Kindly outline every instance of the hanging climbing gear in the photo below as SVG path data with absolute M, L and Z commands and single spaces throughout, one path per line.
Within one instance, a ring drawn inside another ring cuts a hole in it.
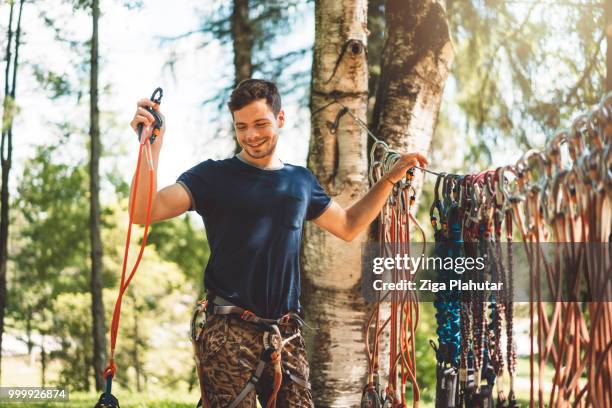
M 457 403 L 458 393 L 458 375 L 460 351 L 460 321 L 461 301 L 458 290 L 450 290 L 437 291 L 435 301 L 438 344 L 431 343 L 437 357 L 436 374 L 437 381 L 436 390 L 436 406 L 455 407 Z M 434 200 L 430 209 L 430 218 L 434 232 L 435 245 L 434 252 L 436 256 L 441 258 L 449 257 L 453 258 L 461 256 L 462 249 L 460 214 L 456 196 L 458 191 L 459 176 L 444 173 L 437 176 L 435 187 Z M 436 268 L 437 282 L 443 282 L 447 284 L 455 277 L 455 272 L 444 268 Z M 438 217 L 435 216 L 434 210 L 438 211 Z M 439 218 L 441 227 L 436 224 Z
M 405 291 L 399 294 L 394 291 L 383 294 L 377 291 L 377 300 L 366 325 L 364 332 L 366 352 L 368 359 L 368 380 L 362 391 L 361 407 L 383 407 L 396 408 L 405 407 L 406 398 L 405 394 L 406 384 L 410 382 L 413 395 L 413 406 L 417 407 L 420 399 L 420 390 L 417 382 L 416 361 L 415 334 L 419 319 L 418 299 L 414 293 Z M 410 229 L 412 224 L 422 233 L 423 254 L 426 250 L 424 232 L 412 214 L 414 204 L 416 200 L 416 190 L 413 184 L 414 178 L 414 169 L 410 169 L 400 181 L 396 183 L 380 215 L 379 222 L 379 250 L 381 256 L 394 257 L 398 254 L 410 254 Z M 383 175 L 389 171 L 400 157 L 398 153 L 390 149 L 386 143 L 376 140 L 370 151 L 371 163 L 369 173 L 369 178 L 372 185 L 381 180 Z M 390 343 L 388 383 L 383 392 L 380 386 L 380 336 L 388 325 L 390 332 Z M 394 269 L 391 273 L 391 281 L 396 282 L 415 279 L 415 273 Z M 381 323 L 381 308 L 385 301 L 390 304 L 390 316 Z
M 276 408 L 276 400 L 283 378 L 283 374 L 293 382 L 307 389 L 311 389 L 310 383 L 291 372 L 288 366 L 284 366 L 281 358 L 283 347 L 288 343 L 300 335 L 299 328 L 307 325 L 298 313 L 290 312 L 277 319 L 261 318 L 251 311 L 238 306 L 219 296 L 209 293 L 207 299 L 198 301 L 192 315 L 190 336 L 194 350 L 197 372 L 200 385 L 201 397 L 198 403 L 197 407 L 210 408 L 210 403 L 207 397 L 204 381 L 204 373 L 202 367 L 202 361 L 203 348 L 207 346 L 201 342 L 207 319 L 213 315 L 235 316 L 246 322 L 260 326 L 263 330 L 263 349 L 256 367 L 248 381 L 236 396 L 233 401 L 223 408 L 235 408 L 254 390 L 266 366 L 271 363 L 274 367 L 274 377 L 271 394 L 267 401 L 266 408 Z M 289 324 L 294 321 L 298 327 L 297 332 L 283 339 L 279 327 Z
M 138 190 L 138 184 L 140 167 L 143 151 L 145 152 L 146 162 L 148 166 L 149 182 L 149 188 L 147 202 L 147 209 L 143 235 L 139 253 L 129 275 L 126 278 L 127 265 L 135 204 L 135 198 L 132 202 L 129 211 L 129 218 L 119 292 L 115 305 L 110 330 L 110 341 L 111 347 L 108 367 L 103 371 L 106 382 L 105 390 L 100 397 L 94 408 L 119 408 L 118 399 L 112 395 L 112 381 L 117 369 L 115 362 L 115 350 L 123 296 L 136 272 L 142 258 L 146 244 L 151 220 L 151 214 L 154 178 L 154 167 L 151 146 L 163 125 L 162 118 L 158 111 L 163 93 L 162 88 L 156 88 L 150 99 L 155 103 L 154 108 L 146 108 L 154 117 L 154 123 L 145 129 L 141 123 L 137 126 L 138 139 L 140 144 L 133 190 L 133 196 L 136 197 Z
M 465 277 L 482 282 L 485 278 L 500 281 L 504 289 L 496 293 L 461 293 L 459 303 L 452 292 L 439 291 L 435 300 L 438 343 L 431 341 L 438 361 L 437 374 L 436 407 L 491 407 L 494 399 L 496 408 L 517 408 L 515 389 L 516 351 L 514 336 L 514 270 L 513 237 L 516 232 L 523 244 L 529 267 L 530 406 L 537 402 L 541 406 L 609 406 L 612 397 L 612 252 L 609 247 L 612 236 L 612 92 L 604 96 L 599 104 L 587 114 L 576 117 L 570 128 L 559 132 L 547 141 L 545 151 L 528 150 L 516 164 L 477 174 L 460 176 L 414 167 L 437 177 L 430 214 L 435 240 L 434 252 L 439 256 L 456 256 L 464 251 L 468 256 L 482 256 L 485 261 L 485 270 L 467 272 Z M 380 335 L 387 325 L 391 325 L 390 363 L 399 352 L 395 345 L 394 310 L 402 295 L 389 296 L 388 292 L 378 297 L 364 333 L 368 363 L 368 381 L 362 392 L 362 407 L 395 406 L 400 403 L 391 393 L 396 391 L 396 372 L 391 367 L 386 395 L 380 391 L 379 371 Z M 342 107 L 333 125 L 337 130 L 341 118 L 347 115 L 373 139 L 370 155 L 369 180 L 372 185 L 381 178 L 400 155 L 372 133 L 364 122 L 339 100 L 333 99 L 312 115 L 336 103 Z M 394 209 L 398 201 L 395 187 L 379 217 L 380 256 L 394 255 L 387 244 L 402 225 Z M 544 369 L 547 364 L 553 365 L 554 373 L 548 399 L 544 397 Z M 391 299 L 391 318 L 380 322 L 381 303 Z M 543 294 L 547 290 L 555 299 L 550 310 L 544 307 Z M 555 243 L 552 257 L 542 251 L 541 243 Z M 438 279 L 443 281 L 449 277 L 438 270 Z M 418 387 L 414 379 L 415 401 Z M 504 334 L 506 347 L 502 349 Z

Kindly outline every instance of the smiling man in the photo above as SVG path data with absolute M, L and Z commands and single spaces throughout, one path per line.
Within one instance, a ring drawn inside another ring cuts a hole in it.
M 204 406 L 221 407 L 255 407 L 258 395 L 262 406 L 298 407 L 313 406 L 308 378 L 309 372 L 301 326 L 299 252 L 304 221 L 311 221 L 343 240 L 351 241 L 373 221 L 383 206 L 395 183 L 402 179 L 409 167 L 428 164 L 426 158 L 416 152 L 403 155 L 389 172 L 360 200 L 345 209 L 331 199 L 308 169 L 282 162 L 275 152 L 280 130 L 284 125 L 285 117 L 276 85 L 269 81 L 250 79 L 240 83 L 232 93 L 228 104 L 241 152 L 229 159 L 204 161 L 180 175 L 176 183 L 159 191 L 153 186 L 152 222 L 168 219 L 193 209 L 203 218 L 211 253 L 205 272 L 204 284 L 207 292 L 206 321 L 193 334 Z M 138 196 L 129 198 L 136 201 L 135 222 L 144 223 L 149 179 L 143 162 L 139 182 Z M 131 126 L 136 130 L 139 123 L 150 125 L 154 117 L 144 108 L 153 104 L 144 98 L 139 103 Z M 165 131 L 163 127 L 152 148 L 156 171 Z

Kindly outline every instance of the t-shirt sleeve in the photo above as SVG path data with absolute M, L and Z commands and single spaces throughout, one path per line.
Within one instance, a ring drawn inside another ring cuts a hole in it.
M 308 172 L 310 177 L 311 183 L 311 194 L 307 210 L 306 217 L 307 220 L 313 220 L 319 217 L 331 204 L 332 200 L 329 196 L 325 191 L 316 178 L 309 170 Z
M 210 173 L 212 162 L 212 160 L 206 160 L 191 168 L 183 173 L 177 178 L 176 182 L 185 188 L 191 199 L 191 204 L 189 211 L 195 210 L 201 215 L 204 213 L 205 209 L 209 204 L 209 194 L 211 190 L 210 185 Z

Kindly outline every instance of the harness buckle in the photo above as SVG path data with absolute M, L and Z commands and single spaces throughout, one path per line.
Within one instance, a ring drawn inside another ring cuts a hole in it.
M 250 322 L 257 322 L 259 321 L 259 317 L 254 313 L 252 311 L 248 310 L 245 309 L 240 316 L 242 320 L 244 320 Z

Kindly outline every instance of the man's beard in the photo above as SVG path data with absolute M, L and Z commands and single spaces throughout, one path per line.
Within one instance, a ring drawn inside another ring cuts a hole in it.
M 261 159 L 269 156 L 273 154 L 275 150 L 277 142 L 277 138 L 265 142 L 262 147 L 266 145 L 266 143 L 270 143 L 269 148 L 265 150 L 259 150 L 262 148 L 260 147 L 256 149 L 260 151 L 254 151 L 255 149 L 249 146 L 245 143 L 242 147 L 246 154 L 252 158 L 257 159 Z

